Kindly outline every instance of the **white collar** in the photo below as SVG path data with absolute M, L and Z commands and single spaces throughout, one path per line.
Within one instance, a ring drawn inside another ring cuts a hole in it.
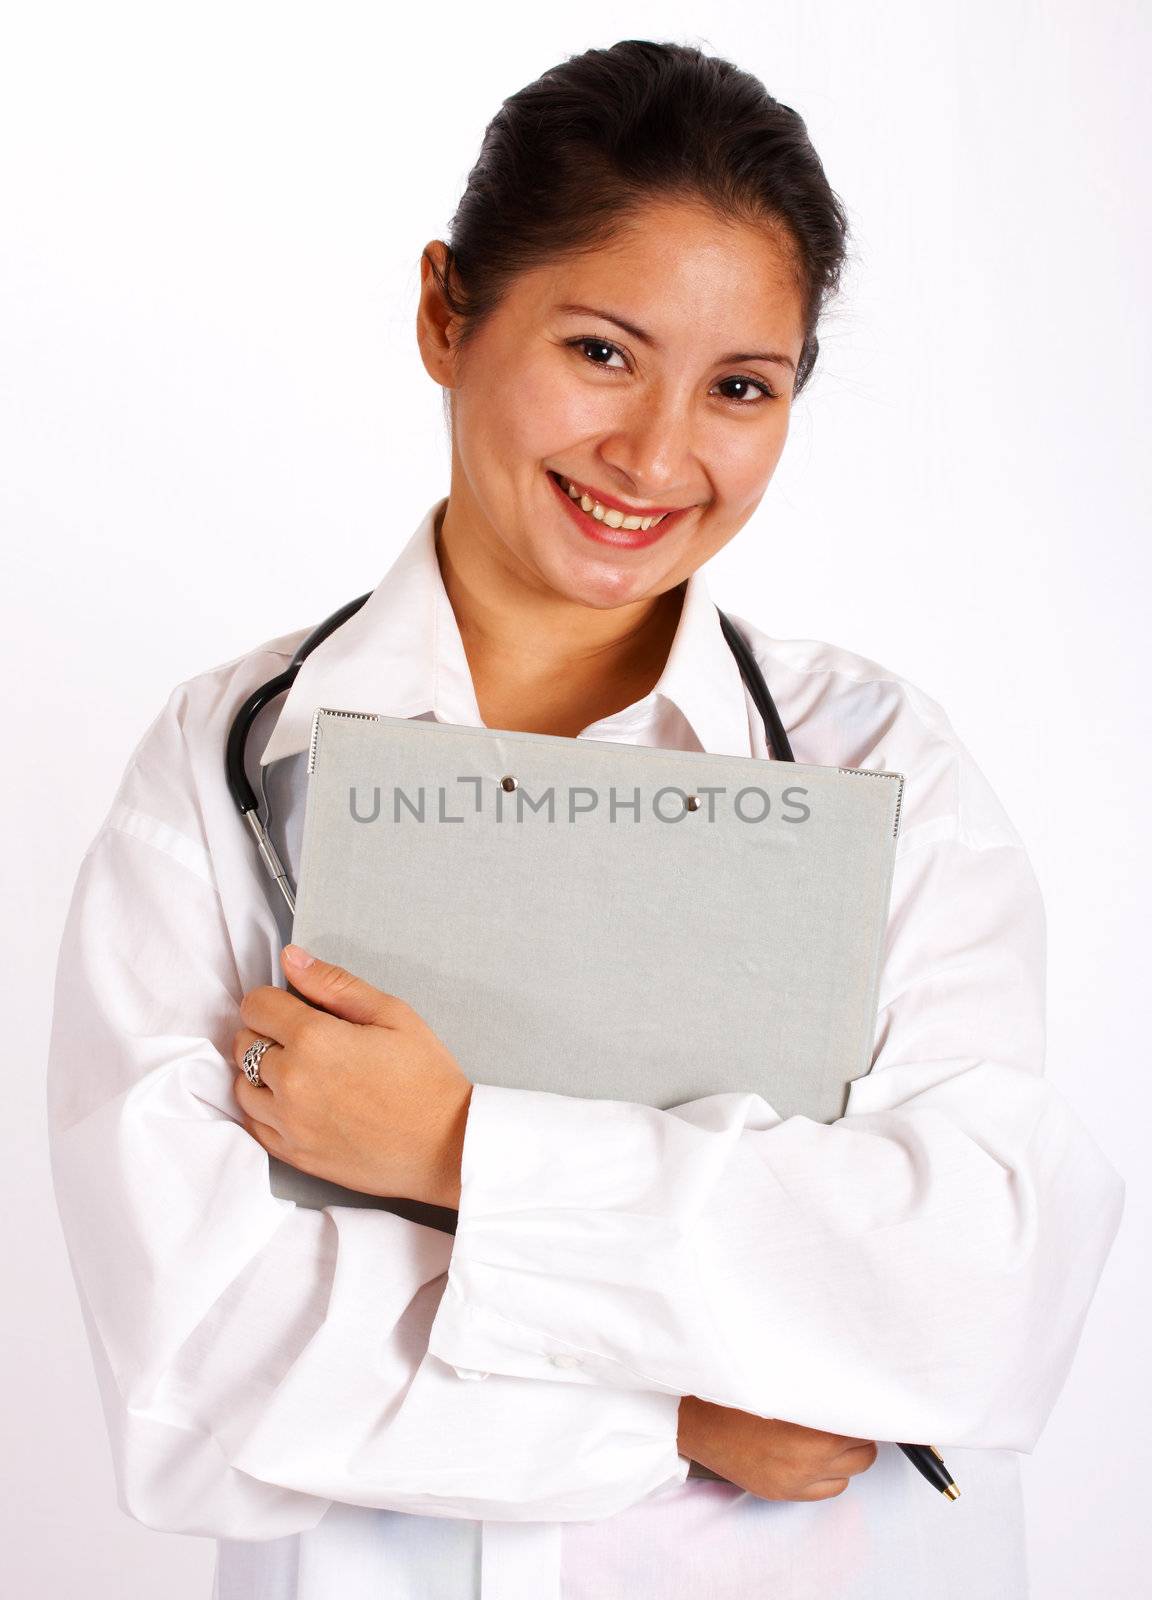
M 419 525 L 363 606 L 305 659 L 286 698 L 260 758 L 261 766 L 307 749 L 317 706 L 411 718 L 432 713 L 438 721 L 483 726 L 461 635 L 444 585 L 435 546 L 435 530 L 446 496 L 429 507 Z M 595 724 L 596 734 L 627 733 L 650 719 L 657 695 L 674 704 L 687 720 L 702 749 L 715 754 L 751 755 L 748 702 L 739 669 L 724 636 L 700 568 L 688 577 L 680 619 L 664 669 L 648 697 Z

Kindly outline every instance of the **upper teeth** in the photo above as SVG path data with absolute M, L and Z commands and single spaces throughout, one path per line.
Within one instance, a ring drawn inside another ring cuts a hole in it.
M 560 481 L 571 498 L 579 502 L 583 511 L 617 529 L 622 528 L 632 530 L 647 529 L 659 523 L 667 513 L 656 514 L 648 516 L 626 515 L 618 509 L 607 507 L 587 494 L 583 493 L 567 480 L 560 476 Z

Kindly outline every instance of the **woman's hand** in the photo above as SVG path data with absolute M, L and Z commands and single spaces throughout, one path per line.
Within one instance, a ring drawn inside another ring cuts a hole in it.
M 871 1468 L 879 1453 L 875 1442 L 813 1429 L 777 1419 L 768 1419 L 684 1395 L 679 1408 L 678 1452 L 758 1497 L 770 1500 L 820 1500 L 844 1493 L 850 1477 Z
M 459 1207 L 461 1155 L 472 1086 L 445 1045 L 407 1002 L 378 989 L 341 968 L 306 955 L 304 966 L 292 960 L 297 947 L 289 945 L 280 953 L 285 975 L 313 1006 L 275 986 L 261 986 L 244 995 L 239 1013 L 246 1025 L 234 1035 L 233 1058 L 238 1070 L 233 1089 L 245 1128 L 272 1155 L 302 1171 L 367 1194 L 407 1198 L 449 1208 Z M 263 1087 L 252 1086 L 242 1069 L 242 1055 L 259 1037 L 274 1041 L 258 1064 Z

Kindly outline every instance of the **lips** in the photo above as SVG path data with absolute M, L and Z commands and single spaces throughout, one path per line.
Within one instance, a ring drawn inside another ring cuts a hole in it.
M 573 499 L 559 480 L 559 475 L 549 470 L 547 474 L 556 495 L 561 501 L 568 515 L 584 535 L 598 543 L 622 549 L 637 549 L 653 544 L 664 536 L 668 530 L 686 514 L 687 508 L 666 513 L 658 524 L 647 529 L 615 529 L 582 510 L 579 502 Z M 638 515 L 630 511 L 627 515 Z
M 670 507 L 650 507 L 639 509 L 632 507 L 600 490 L 594 490 L 571 480 L 566 480 L 560 473 L 555 474 L 560 486 L 567 491 L 574 487 L 580 494 L 584 494 L 603 505 L 605 509 L 619 510 L 625 516 L 638 516 L 643 517 L 662 516 L 680 508 Z

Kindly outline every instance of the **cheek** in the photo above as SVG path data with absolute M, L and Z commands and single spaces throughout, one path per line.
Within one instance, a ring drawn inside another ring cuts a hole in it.
M 605 398 L 577 385 L 565 382 L 555 370 L 530 369 L 519 384 L 507 423 L 521 453 L 540 460 L 555 456 L 602 430 L 610 417 L 610 409 L 605 403 Z
M 497 485 L 522 473 L 525 463 L 537 463 L 561 452 L 570 441 L 562 389 L 537 369 L 508 367 L 501 377 L 485 385 L 483 390 L 472 388 L 458 409 L 457 448 L 472 481 L 487 484 L 490 492 L 497 492 Z
M 776 469 L 786 445 L 791 411 L 778 408 L 772 401 L 773 411 L 762 426 L 745 430 L 731 429 L 717 445 L 717 462 L 728 496 L 734 504 L 755 504 L 764 492 Z
M 614 429 L 617 424 L 618 396 L 589 384 L 578 383 L 566 370 L 564 361 L 553 353 L 553 360 L 521 364 L 511 377 L 501 384 L 493 398 L 496 403 L 485 424 L 491 433 L 498 426 L 500 439 L 508 452 L 540 462 L 558 457 L 584 441 Z

